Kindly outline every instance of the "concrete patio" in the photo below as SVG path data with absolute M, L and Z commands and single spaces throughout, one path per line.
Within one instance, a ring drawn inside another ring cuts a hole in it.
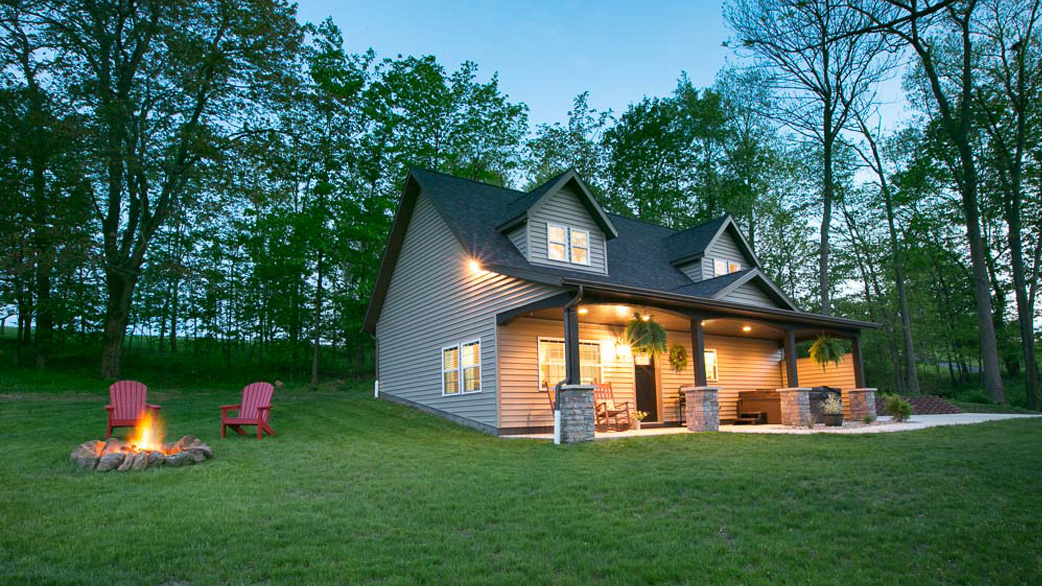
M 900 423 L 891 422 L 889 416 L 883 416 L 876 422 L 871 425 L 855 422 L 849 422 L 843 427 L 836 428 L 819 425 L 812 429 L 771 424 L 763 425 L 721 425 L 719 431 L 731 433 L 776 434 L 812 434 L 816 433 L 855 434 L 884 433 L 919 430 L 934 427 L 954 425 L 965 425 L 1024 418 L 1042 418 L 1042 414 L 961 413 L 941 415 L 915 415 L 908 421 Z M 619 432 L 597 432 L 594 440 L 623 439 L 627 438 L 690 433 L 685 427 L 656 427 L 637 430 L 630 430 Z M 528 439 L 553 440 L 553 433 L 540 434 L 501 436 L 508 439 Z

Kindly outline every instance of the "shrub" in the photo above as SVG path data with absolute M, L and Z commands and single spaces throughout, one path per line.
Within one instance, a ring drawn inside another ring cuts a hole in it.
M 975 390 L 958 397 L 958 399 L 967 402 L 977 404 L 992 404 L 992 401 L 983 391 Z
M 884 396 L 884 408 L 891 417 L 893 421 L 898 422 L 908 421 L 912 413 L 912 408 L 910 403 L 906 400 L 894 394 L 889 394 Z
M 877 418 L 873 415 L 870 414 L 865 416 L 863 420 L 866 425 L 869 425 L 873 423 L 876 419 Z
M 828 415 L 837 415 L 842 413 L 842 402 L 839 395 L 835 393 L 833 393 L 826 396 L 822 403 L 822 413 Z

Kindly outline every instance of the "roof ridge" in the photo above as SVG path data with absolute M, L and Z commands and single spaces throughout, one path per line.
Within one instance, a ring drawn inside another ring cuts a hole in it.
M 606 214 L 615 218 L 632 221 L 663 229 L 672 231 L 674 233 L 680 233 L 676 229 L 643 219 L 606 211 Z
M 430 173 L 447 177 L 452 179 L 474 183 L 484 186 L 516 193 L 523 195 L 527 195 L 527 192 L 522 191 L 509 187 L 501 186 L 477 180 L 459 176 L 444 172 L 418 166 L 410 166 L 410 172 L 419 171 Z
M 691 227 L 676 231 L 677 235 L 688 231 L 693 230 L 704 227 L 713 223 L 721 220 L 725 220 L 731 214 L 725 213 L 711 219 Z

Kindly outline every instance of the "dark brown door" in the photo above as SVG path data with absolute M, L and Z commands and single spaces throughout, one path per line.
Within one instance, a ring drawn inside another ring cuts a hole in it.
M 651 422 L 658 421 L 657 416 L 657 399 L 655 369 L 653 364 L 649 365 L 635 365 L 635 379 L 636 401 L 637 409 L 648 413 L 644 421 Z

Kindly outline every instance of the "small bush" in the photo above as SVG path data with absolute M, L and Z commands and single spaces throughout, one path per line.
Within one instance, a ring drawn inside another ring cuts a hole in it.
M 884 408 L 891 417 L 893 421 L 898 422 L 908 421 L 912 413 L 912 408 L 910 403 L 906 400 L 894 394 L 884 395 Z
M 875 422 L 876 418 L 874 415 L 869 414 L 865 416 L 863 420 L 866 425 L 870 425 L 874 422 Z
M 993 404 L 992 400 L 982 391 L 978 390 L 974 390 L 958 397 L 958 399 L 967 402 L 977 404 Z

